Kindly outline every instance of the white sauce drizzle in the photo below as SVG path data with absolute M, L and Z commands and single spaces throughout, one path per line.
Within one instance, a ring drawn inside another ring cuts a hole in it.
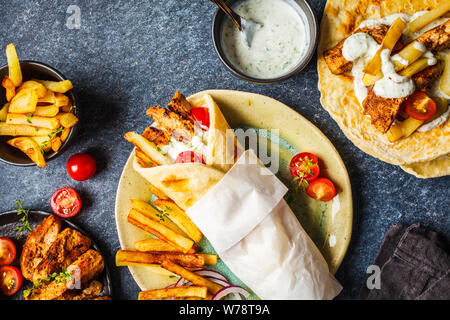
M 390 49 L 385 49 L 381 51 L 380 55 L 382 63 L 382 68 L 383 78 L 379 80 L 375 83 L 373 88 L 376 95 L 381 97 L 388 98 L 401 98 L 406 97 L 412 94 L 415 90 L 415 86 L 413 81 L 411 78 L 405 77 L 400 75 L 395 72 L 395 68 L 390 58 Z
M 445 123 L 449 118 L 450 112 L 450 108 L 447 108 L 447 111 L 440 116 L 434 120 L 428 123 L 426 123 L 421 126 L 416 131 L 423 132 L 429 131 Z

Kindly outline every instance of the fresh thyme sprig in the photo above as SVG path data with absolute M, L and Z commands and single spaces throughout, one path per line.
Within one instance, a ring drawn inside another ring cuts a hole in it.
M 15 232 L 19 232 L 18 238 L 21 238 L 25 229 L 26 229 L 31 232 L 33 230 L 32 229 L 29 223 L 28 217 L 30 209 L 24 209 L 23 206 L 23 201 L 20 200 L 16 200 L 15 205 L 17 208 L 17 215 L 22 217 L 18 220 L 23 223 L 22 225 L 15 228 Z
M 43 279 L 39 279 L 34 283 L 32 287 L 23 291 L 23 294 L 25 298 L 34 294 L 34 291 L 42 287 L 44 284 L 49 282 L 54 279 L 56 283 L 57 284 L 63 281 L 67 282 L 72 278 L 72 274 L 64 269 L 63 268 L 62 272 L 55 272 Z

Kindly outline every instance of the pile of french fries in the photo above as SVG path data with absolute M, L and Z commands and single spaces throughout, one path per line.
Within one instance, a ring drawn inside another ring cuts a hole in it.
M 0 136 L 15 136 L 6 142 L 10 145 L 19 149 L 40 167 L 46 167 L 45 153 L 51 151 L 57 152 L 66 140 L 72 127 L 79 121 L 73 112 L 75 107 L 69 97 L 63 94 L 74 88 L 70 80 L 59 81 L 51 81 L 34 79 L 26 81 L 23 80 L 20 64 L 14 44 L 9 44 L 6 48 L 6 53 L 9 71 L 9 76 L 5 76 L 1 84 L 6 90 L 6 97 L 7 103 L 0 109 Z
M 174 203 L 171 199 L 155 186 L 150 186 L 150 192 L 158 198 L 151 204 L 145 200 L 131 199 L 132 208 L 128 214 L 127 221 L 131 224 L 153 235 L 155 237 L 137 241 L 133 250 L 119 250 L 116 255 L 116 266 L 159 266 L 192 283 L 192 286 L 182 286 L 143 291 L 139 293 L 139 300 L 184 299 L 192 300 L 209 299 L 223 287 L 193 272 L 202 269 L 207 265 L 215 265 L 217 261 L 217 254 L 196 253 L 196 245 L 202 238 L 201 232 L 182 209 Z

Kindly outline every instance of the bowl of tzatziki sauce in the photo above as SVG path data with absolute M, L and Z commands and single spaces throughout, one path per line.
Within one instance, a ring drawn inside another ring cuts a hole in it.
M 250 82 L 262 84 L 276 83 L 284 80 L 303 70 L 312 58 L 317 46 L 318 26 L 316 17 L 310 5 L 304 0 L 241 0 L 227 2 L 235 12 L 244 18 L 253 20 L 263 25 L 255 31 L 250 48 L 247 44 L 242 34 L 238 29 L 233 21 L 220 10 L 216 11 L 213 21 L 212 37 L 215 49 L 221 61 L 230 72 L 240 78 Z

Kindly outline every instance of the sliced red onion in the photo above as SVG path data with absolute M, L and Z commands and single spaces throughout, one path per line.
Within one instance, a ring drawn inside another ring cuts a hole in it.
M 230 286 L 230 283 L 226 281 L 219 279 L 211 277 L 206 277 L 205 275 L 205 278 L 211 281 L 224 287 L 226 287 Z
M 225 276 L 218 272 L 213 270 L 204 269 L 202 270 L 196 271 L 194 272 L 200 276 L 209 277 L 210 277 L 223 280 L 224 281 L 228 282 L 228 280 Z
M 232 286 L 225 287 L 219 290 L 212 298 L 212 300 L 220 300 L 224 299 L 227 295 L 235 293 L 242 295 L 245 298 L 249 298 L 247 297 L 251 294 L 243 288 L 239 286 L 235 286 L 231 285 Z
M 176 286 L 176 284 L 172 284 L 166 287 L 167 288 L 172 288 Z
M 178 287 L 179 287 L 183 285 L 184 280 L 185 279 L 181 278 L 176 282 L 177 283 L 173 286 Z

